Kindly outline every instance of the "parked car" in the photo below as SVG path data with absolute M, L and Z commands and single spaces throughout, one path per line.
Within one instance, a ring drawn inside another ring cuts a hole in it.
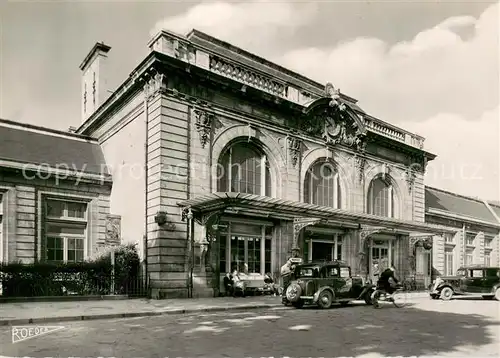
M 351 276 L 351 268 L 345 263 L 341 261 L 334 261 L 330 262 L 314 262 L 295 266 L 294 278 L 286 290 L 286 298 L 295 308 L 300 308 L 307 304 L 317 305 L 321 308 L 328 308 L 334 303 L 339 303 L 346 305 L 351 301 L 360 299 L 364 300 L 366 304 L 371 304 L 371 296 L 374 290 L 374 286 L 369 282 L 358 276 Z
M 455 276 L 442 276 L 435 279 L 430 289 L 430 298 L 435 299 L 449 300 L 456 295 L 476 295 L 481 296 L 485 299 L 495 299 L 500 301 L 500 267 L 468 266 L 460 268 Z

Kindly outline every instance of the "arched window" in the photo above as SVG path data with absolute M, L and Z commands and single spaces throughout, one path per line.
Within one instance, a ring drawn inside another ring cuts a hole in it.
M 236 143 L 228 148 L 222 155 L 219 160 L 217 174 L 218 174 L 217 191 L 222 192 L 237 192 L 265 196 L 271 196 L 271 180 L 269 163 L 264 153 L 259 150 L 254 146 L 246 143 Z
M 338 172 L 333 164 L 328 161 L 322 161 L 314 164 L 307 172 L 304 184 L 304 199 L 306 203 L 335 208 L 340 208 L 341 204 L 341 195 L 339 177 Z
M 387 181 L 380 177 L 372 180 L 368 192 L 368 197 L 367 210 L 369 214 L 387 217 L 394 217 L 394 201 L 393 188 L 391 184 Z

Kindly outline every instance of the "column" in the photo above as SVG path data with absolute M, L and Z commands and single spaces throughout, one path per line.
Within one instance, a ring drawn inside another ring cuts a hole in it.
M 260 272 L 263 274 L 265 274 L 265 241 L 266 240 L 265 233 L 265 226 L 262 226 L 262 231 L 260 243 Z
M 392 201 L 393 195 L 393 186 L 391 185 L 389 185 L 388 190 L 388 213 L 390 218 L 394 217 L 393 208 L 393 199 Z
M 260 195 L 262 196 L 266 196 L 266 157 L 264 154 L 261 158 L 261 170 L 260 177 L 261 187 L 261 191 Z
M 338 209 L 338 179 L 339 181 L 338 173 L 335 173 L 334 175 L 333 188 L 334 206 L 335 209 Z

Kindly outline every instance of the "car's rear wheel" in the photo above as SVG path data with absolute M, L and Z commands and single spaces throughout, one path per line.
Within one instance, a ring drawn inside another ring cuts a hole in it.
M 440 297 L 441 299 L 447 301 L 452 299 L 454 293 L 452 289 L 450 287 L 446 287 L 442 289 L 440 293 Z
M 333 295 L 329 290 L 325 290 L 321 292 L 318 298 L 318 306 L 323 309 L 327 309 L 331 307 L 333 300 Z
M 500 288 L 497 288 L 495 292 L 495 296 L 494 296 L 497 301 L 500 301 Z

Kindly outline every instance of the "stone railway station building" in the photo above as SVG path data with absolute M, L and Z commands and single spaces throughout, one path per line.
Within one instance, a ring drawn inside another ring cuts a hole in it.
M 260 276 L 270 271 L 276 278 L 292 247 L 299 247 L 306 261 L 340 259 L 350 263 L 353 273 L 372 277 L 393 262 L 402 276 L 413 276 L 425 286 L 436 273 L 452 273 L 464 263 L 499 265 L 500 206 L 424 186 L 425 165 L 437 156 L 424 150 L 424 138 L 365 113 L 356 100 L 328 84 L 321 84 L 195 29 L 184 37 L 164 30 L 149 42 L 150 52 L 110 96 L 106 80 L 109 46 L 97 42 L 82 64 L 82 124 L 73 134 L 3 121 L 0 125 L 3 138 L 12 138 L 13 146 L 30 149 L 5 159 L 1 150 L 2 230 L 0 252 L 2 260 L 75 260 L 87 258 L 97 247 L 120 241 L 140 242 L 152 293 L 155 298 L 217 295 L 224 274 L 235 267 L 246 267 L 251 275 Z M 32 174 L 44 162 L 50 179 L 27 179 L 21 166 L 28 163 Z M 56 176 L 62 162 L 73 169 L 73 176 Z M 80 230 L 64 226 L 76 216 Z

